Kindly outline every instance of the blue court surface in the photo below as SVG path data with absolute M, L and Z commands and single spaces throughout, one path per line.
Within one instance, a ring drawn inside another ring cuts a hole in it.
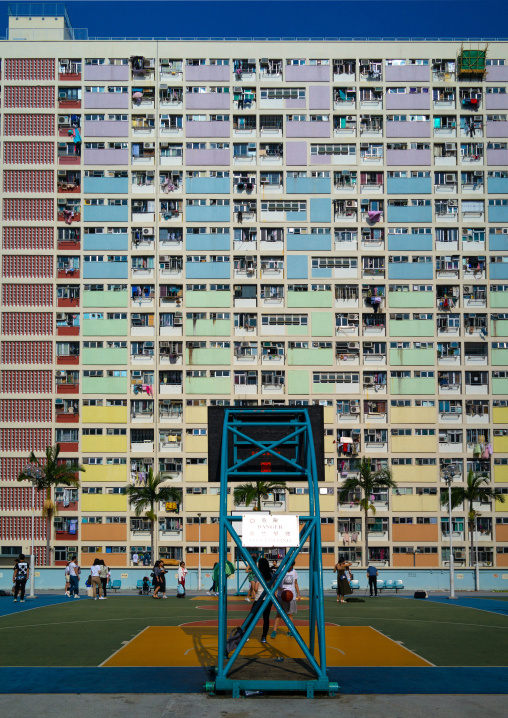
M 427 600 L 452 606 L 457 606 L 491 612 L 506 616 L 508 616 L 508 601 L 489 599 L 478 597 L 462 597 L 451 600 L 444 596 L 437 597 L 429 597 Z

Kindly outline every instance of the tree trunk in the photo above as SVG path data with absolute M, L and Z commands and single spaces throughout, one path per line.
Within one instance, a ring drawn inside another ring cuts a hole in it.
M 156 555 L 154 543 L 154 521 L 152 517 L 150 520 L 150 527 L 151 545 L 151 549 L 152 565 L 154 564 L 156 559 Z
M 471 546 L 470 547 L 470 568 L 474 568 L 475 564 L 474 559 L 474 537 L 475 519 L 469 519 L 468 522 L 469 523 L 470 539 Z M 470 512 L 472 509 L 470 504 L 470 506 Z
M 365 530 L 365 565 L 367 568 L 369 564 L 368 541 L 368 508 L 365 508 L 364 512 L 365 512 L 364 524 Z
M 51 566 L 51 545 L 52 523 L 52 511 L 48 508 L 47 520 L 47 524 L 46 557 L 47 566 Z M 51 500 L 51 487 L 48 487 L 46 493 L 46 498 L 49 503 Z

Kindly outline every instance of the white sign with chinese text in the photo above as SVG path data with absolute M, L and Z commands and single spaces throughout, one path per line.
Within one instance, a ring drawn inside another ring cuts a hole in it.
M 299 545 L 299 523 L 298 516 L 294 515 L 256 515 L 258 512 L 254 512 L 243 516 L 242 523 L 242 540 L 243 546 L 248 547 L 275 548 L 273 547 L 294 547 Z

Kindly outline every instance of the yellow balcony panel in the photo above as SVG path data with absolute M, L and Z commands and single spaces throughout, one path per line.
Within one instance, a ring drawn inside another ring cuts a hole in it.
M 320 511 L 329 512 L 333 512 L 336 508 L 336 497 L 333 495 L 321 495 L 319 501 L 320 507 Z
M 103 465 L 85 465 L 86 472 L 80 474 L 80 480 L 83 482 L 119 482 L 127 485 L 128 477 L 127 465 L 119 465 L 105 464 Z
M 497 500 L 495 502 L 495 511 L 498 512 L 503 512 L 508 513 L 508 495 L 506 496 L 505 497 L 505 504 L 501 503 L 501 501 Z
M 126 424 L 128 419 L 128 406 L 83 406 L 82 411 L 82 423 L 107 424 L 115 424 L 117 423 Z
M 334 453 L 335 449 L 335 440 L 333 436 L 325 436 L 324 439 L 324 449 L 325 453 Z
M 85 453 L 127 453 L 127 435 L 120 436 L 103 434 L 104 435 L 91 435 L 83 436 L 81 442 L 81 450 Z
M 185 504 L 185 510 L 189 513 L 200 512 L 219 512 L 219 495 L 201 494 L 185 494 L 184 498 Z M 228 511 L 233 508 L 232 499 L 232 495 L 228 495 Z
M 127 499 L 126 495 L 118 494 L 83 494 L 81 497 L 81 510 L 84 512 L 127 512 Z
M 390 416 L 392 424 L 432 424 L 436 423 L 436 407 L 392 407 Z
M 508 483 L 508 465 L 502 465 L 494 464 L 494 483 Z
M 193 453 L 207 453 L 208 436 L 203 436 L 185 435 L 185 448 L 186 452 Z
M 391 507 L 393 512 L 422 511 L 436 512 L 439 508 L 439 501 L 437 495 L 414 495 L 392 495 Z
M 324 423 L 328 423 L 333 424 L 335 423 L 335 410 L 333 406 L 328 406 L 324 407 Z
M 336 466 L 332 465 L 334 466 L 325 465 L 325 482 L 335 482 L 337 474 L 336 473 Z
M 494 453 L 508 453 L 508 436 L 493 436 L 493 445 Z
M 208 480 L 208 465 L 186 465 L 185 470 L 185 482 L 187 483 L 191 482 L 196 483 L 206 483 Z
M 302 494 L 288 494 L 287 499 L 287 511 L 290 513 L 298 513 L 304 515 L 308 514 L 309 508 L 309 499 L 308 495 Z
M 508 407 L 493 407 L 493 424 L 508 424 Z
M 436 440 L 436 436 L 411 436 L 391 436 L 391 451 L 397 453 L 435 453 L 437 448 Z
M 185 409 L 185 421 L 189 424 L 207 424 L 207 406 L 187 406 Z
M 391 467 L 394 481 L 398 483 L 406 483 L 410 482 L 421 483 L 435 483 L 438 477 L 438 467 L 429 465 L 420 466 L 408 465 L 410 466 L 400 465 L 395 465 Z

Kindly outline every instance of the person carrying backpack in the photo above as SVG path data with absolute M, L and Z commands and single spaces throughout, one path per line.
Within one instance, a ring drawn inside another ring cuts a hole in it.
M 18 593 L 20 596 L 20 602 L 25 602 L 25 588 L 27 580 L 29 576 L 29 567 L 27 562 L 26 562 L 24 554 L 20 554 L 15 566 L 13 575 L 14 589 L 14 598 L 13 602 L 17 602 Z

